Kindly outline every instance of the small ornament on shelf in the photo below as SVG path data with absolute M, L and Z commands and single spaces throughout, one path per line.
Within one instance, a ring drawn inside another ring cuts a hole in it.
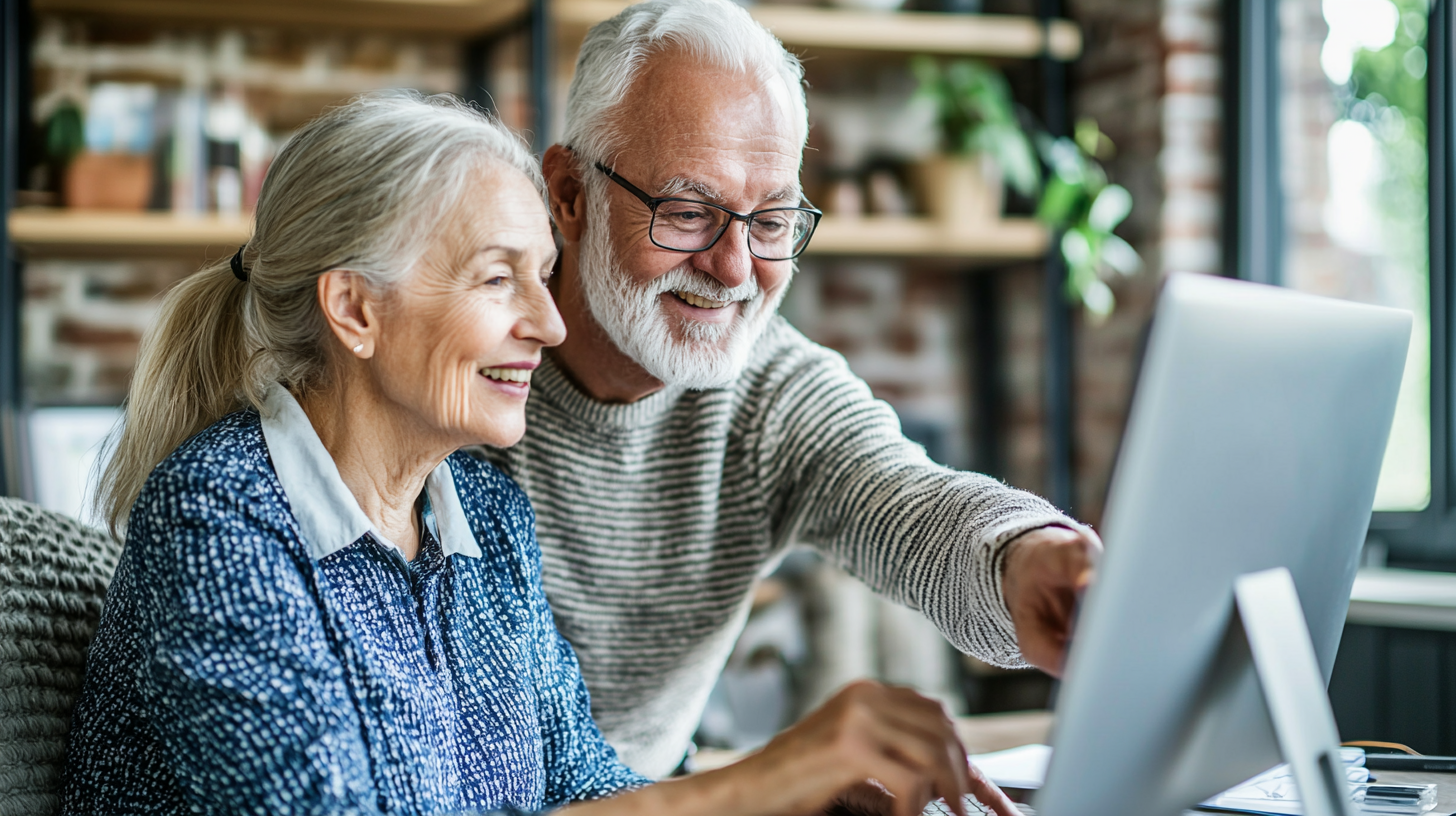
M 952 232 L 977 231 L 1000 217 L 1006 183 L 1024 195 L 1034 195 L 1040 183 L 1040 170 L 1032 144 L 1019 124 L 1006 80 L 1000 73 L 979 60 L 963 59 L 942 63 L 928 56 L 915 57 L 911 64 L 919 83 L 918 96 L 934 102 L 942 152 L 922 161 L 918 172 L 923 202 L 928 214 Z

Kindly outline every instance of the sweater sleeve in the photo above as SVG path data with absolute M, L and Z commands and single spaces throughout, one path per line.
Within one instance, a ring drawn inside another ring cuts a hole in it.
M 760 470 L 772 490 L 770 511 L 775 540 L 813 546 L 880 594 L 924 613 L 957 648 L 1001 667 L 1024 667 L 1001 589 L 998 558 L 1008 542 L 1026 531 L 1054 524 L 1077 526 L 1045 500 L 984 475 L 953 470 L 931 462 L 922 447 L 904 437 L 896 413 L 851 372 L 840 355 L 818 348 L 786 375 L 776 389 L 763 417 L 759 454 Z

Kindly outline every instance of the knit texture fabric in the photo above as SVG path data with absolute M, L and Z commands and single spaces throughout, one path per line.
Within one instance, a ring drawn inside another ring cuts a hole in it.
M 543 810 L 646 783 L 619 763 L 589 716 L 589 701 L 571 647 L 556 633 L 541 585 L 531 509 L 520 490 L 496 470 L 459 452 L 448 459 L 465 522 L 482 555 L 446 554 L 434 534 L 427 532 L 413 562 L 369 533 L 320 559 L 311 555 L 292 506 L 310 497 L 286 494 L 273 467 L 257 412 L 231 414 L 183 444 L 153 471 L 130 513 L 126 546 L 109 591 L 69 742 L 65 814 L 279 814 L 411 816 Z
M 105 534 L 69 518 L 12 498 L 0 498 L 0 816 L 52 816 L 60 809 L 62 772 L 71 713 L 82 685 L 86 653 L 100 617 L 105 592 L 120 553 L 120 545 Z
M 753 585 L 792 544 L 809 545 L 891 600 L 922 611 L 957 647 L 998 665 L 1022 665 L 1012 625 L 1000 588 L 997 558 L 1008 541 L 1027 530 L 1051 524 L 1076 525 L 1046 501 L 988 477 L 939 466 L 903 435 L 896 413 L 851 372 L 842 356 L 810 341 L 779 317 L 765 331 L 742 375 L 728 388 L 699 391 L 668 387 L 632 404 L 604 404 L 584 395 L 548 357 L 533 377 L 526 437 L 513 448 L 484 451 L 523 486 L 536 509 L 546 588 L 561 631 L 578 651 L 598 724 L 630 767 L 650 776 L 665 776 L 682 758 L 712 688 L 746 620 Z

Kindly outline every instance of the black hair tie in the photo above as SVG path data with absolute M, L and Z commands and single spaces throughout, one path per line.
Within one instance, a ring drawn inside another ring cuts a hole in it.
M 230 264 L 231 270 L 235 278 L 241 282 L 248 283 L 249 276 L 243 265 L 242 254 L 247 244 L 240 246 L 240 247 L 231 259 Z

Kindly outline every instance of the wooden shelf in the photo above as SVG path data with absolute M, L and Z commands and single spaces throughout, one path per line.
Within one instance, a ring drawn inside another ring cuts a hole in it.
M 137 257 L 149 254 L 176 255 L 220 255 L 247 241 L 251 226 L 246 219 L 226 219 L 213 216 L 186 218 L 163 213 L 118 213 L 29 208 L 13 210 L 8 221 L 11 241 L 33 255 L 60 256 L 64 255 Z M 987 224 L 972 231 L 953 233 L 926 219 L 869 217 L 854 219 L 826 216 L 821 222 L 807 252 L 814 255 L 847 255 L 994 260 L 1032 259 L 1044 254 L 1048 240 L 1045 229 L 1032 219 L 1013 218 Z
M 882 217 L 849 218 L 824 216 L 806 252 L 813 255 L 847 255 L 978 260 L 1008 260 L 1035 259 L 1044 255 L 1048 242 L 1047 232 L 1041 224 L 1030 218 L 1008 218 L 967 229 L 953 232 L 936 222 L 918 218 Z
M 165 213 L 130 213 L 27 208 L 11 211 L 9 219 L 9 232 L 13 243 L 33 254 L 47 256 L 66 255 L 135 257 L 150 254 L 173 255 L 223 254 L 246 242 L 251 230 L 249 220 L 214 216 L 180 217 Z
M 1047 53 L 1063 61 L 1078 57 L 1082 48 L 1081 29 L 1073 22 L 1058 19 L 1045 28 L 1035 17 L 1001 15 L 960 15 L 919 12 L 871 12 L 805 7 L 759 5 L 750 11 L 789 47 L 912 53 L 957 54 L 1027 59 Z M 528 0 L 251 0 L 232 2 L 213 0 L 31 0 L 36 14 L 64 13 L 114 19 L 220 25 L 262 25 L 395 30 L 435 34 L 460 39 L 491 33 L 527 16 Z M 592 25 L 612 16 L 629 4 L 624 0 L 557 0 L 552 5 L 554 21 L 563 33 L 578 38 Z
M 515 20 L 523 19 L 528 9 L 527 0 L 31 0 L 36 14 L 66 13 L 110 19 L 217 25 L 254 25 L 392 30 L 416 33 L 433 33 L 454 39 L 461 39 L 496 30 Z
M 1075 59 L 1082 51 L 1081 27 L 1067 20 L 1055 20 L 1046 28 L 1034 17 L 999 15 L 961 15 L 921 12 L 890 12 L 880 13 L 805 7 L 757 5 L 749 11 L 789 47 L 912 53 L 953 54 L 1011 58 L 1033 58 L 1046 52 L 1061 60 Z M 587 28 L 618 13 L 629 3 L 624 0 L 556 0 L 552 7 L 556 23 L 564 33 L 584 34 Z

